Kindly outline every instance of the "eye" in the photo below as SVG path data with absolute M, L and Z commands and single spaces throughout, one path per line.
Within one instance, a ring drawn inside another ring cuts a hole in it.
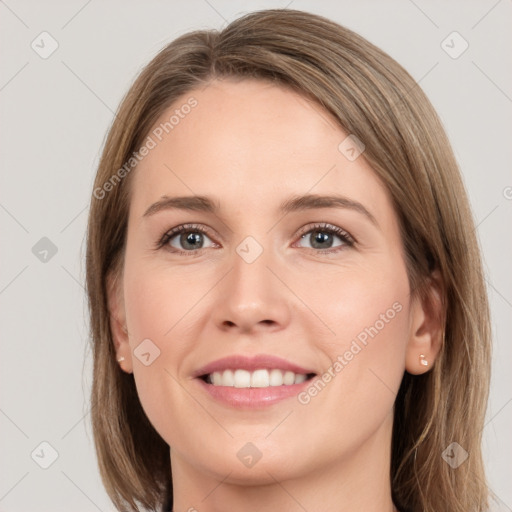
M 321 253 L 324 252 L 330 253 L 342 250 L 343 246 L 352 247 L 355 243 L 354 238 L 346 231 L 336 226 L 324 223 L 321 223 L 306 227 L 307 231 L 302 231 L 299 242 L 307 242 L 310 244 L 307 248 L 316 250 Z M 342 242 L 335 245 L 334 243 L 336 238 Z M 338 249 L 331 250 L 333 247 Z
M 207 236 L 207 232 L 202 226 L 191 224 L 187 224 L 178 226 L 165 233 L 156 246 L 157 249 L 165 247 L 169 249 L 172 252 L 183 254 L 194 254 L 198 251 L 204 248 L 204 239 L 212 240 Z
M 354 238 L 347 232 L 340 227 L 324 223 L 319 223 L 307 226 L 299 232 L 299 247 L 310 249 L 317 253 L 328 253 L 337 252 L 344 249 L 342 247 L 352 247 L 356 242 Z M 155 249 L 165 248 L 171 252 L 183 255 L 188 255 L 192 256 L 201 254 L 203 249 L 205 249 L 205 238 L 211 242 L 210 247 L 220 247 L 207 235 L 208 231 L 200 225 L 196 224 L 185 224 L 176 227 L 165 233 L 157 243 Z M 302 245 L 301 242 L 306 242 L 310 244 L 309 246 Z M 337 238 L 341 243 L 335 244 Z

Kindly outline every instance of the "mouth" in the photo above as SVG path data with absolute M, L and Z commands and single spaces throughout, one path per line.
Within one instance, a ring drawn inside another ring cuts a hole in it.
M 199 376 L 206 384 L 210 384 L 216 387 L 253 388 L 263 388 L 283 386 L 290 386 L 296 384 L 300 384 L 311 379 L 316 376 L 316 373 L 296 373 L 292 371 L 274 368 L 261 368 L 254 371 L 250 371 L 243 369 L 227 369 L 223 371 L 217 371 Z
M 197 370 L 192 376 L 206 395 L 216 402 L 232 408 L 247 409 L 262 409 L 286 399 L 292 398 L 309 385 L 309 381 L 319 374 L 311 370 L 276 356 L 265 354 L 251 356 L 240 354 L 236 354 L 215 361 Z

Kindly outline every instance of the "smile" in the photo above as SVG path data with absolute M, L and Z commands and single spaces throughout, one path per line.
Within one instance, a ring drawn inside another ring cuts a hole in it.
M 291 371 L 278 369 L 258 369 L 252 372 L 244 369 L 227 369 L 223 371 L 216 371 L 201 377 L 205 382 L 214 386 L 222 386 L 240 388 L 262 388 L 278 386 L 288 386 L 302 383 L 316 375 L 312 373 L 295 373 Z

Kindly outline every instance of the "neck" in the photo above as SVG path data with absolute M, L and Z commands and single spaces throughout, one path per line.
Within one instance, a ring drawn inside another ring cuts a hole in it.
M 228 510 L 244 510 L 244 512 L 255 512 L 263 510 L 286 510 L 292 512 L 318 512 L 322 511 L 351 512 L 362 509 L 366 512 L 395 512 L 391 496 L 390 473 L 390 457 L 392 425 L 392 415 L 390 415 L 373 436 L 343 459 L 302 474 L 293 473 L 293 464 L 290 465 L 289 477 L 278 480 L 272 476 L 272 468 L 268 467 L 262 480 L 245 482 L 240 478 L 235 478 L 235 473 L 214 476 L 210 473 L 200 471 L 179 454 L 171 449 L 171 461 L 173 481 L 174 512 L 224 512 Z

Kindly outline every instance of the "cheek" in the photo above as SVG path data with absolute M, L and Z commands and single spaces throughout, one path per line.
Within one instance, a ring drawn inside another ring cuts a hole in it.
M 197 304 L 204 292 L 204 284 L 201 286 L 201 278 L 188 272 L 172 271 L 167 267 L 157 264 L 151 264 L 140 262 L 140 264 L 127 264 L 125 270 L 125 304 L 130 341 L 133 350 L 144 339 L 149 338 L 156 344 L 161 352 L 172 350 L 176 354 L 187 349 L 184 336 L 175 336 L 193 323 L 197 324 L 198 319 L 194 317 Z
M 180 295 L 176 294 L 166 281 L 164 275 L 157 275 L 153 272 L 144 271 L 144 268 L 140 268 L 125 279 L 125 304 L 128 327 L 131 338 L 131 342 L 135 345 L 144 338 L 158 340 L 162 339 L 175 322 L 173 312 L 180 308 Z
M 409 332 L 409 286 L 405 269 L 398 266 L 380 266 L 381 271 L 366 269 L 341 275 L 337 280 L 332 278 L 325 281 L 327 292 L 322 300 L 319 293 L 314 293 L 318 306 L 323 301 L 322 319 L 336 333 L 323 337 L 319 346 L 331 362 L 318 378 L 317 385 L 311 385 L 303 396 L 301 402 L 312 411 L 331 411 L 336 420 L 327 425 L 324 435 L 339 435 L 342 430 L 347 439 L 355 443 L 362 438 L 371 434 L 391 411 L 404 373 L 406 348 Z
M 400 342 L 398 333 L 408 329 L 407 310 L 409 287 L 405 268 L 400 265 L 385 265 L 381 263 L 347 269 L 339 269 L 335 271 L 315 276 L 314 286 L 309 282 L 303 289 L 301 297 L 307 297 L 307 305 L 313 311 L 318 312 L 318 317 L 323 325 L 321 342 L 332 357 L 336 351 L 346 351 L 355 339 L 362 346 L 369 346 L 371 340 L 387 340 L 388 345 Z M 383 346 L 385 342 L 381 342 L 374 345 Z
M 193 349 L 190 343 L 190 338 L 183 334 L 189 324 L 198 322 L 194 317 L 194 308 L 200 289 L 195 294 L 193 282 L 189 275 L 188 282 L 174 274 L 147 264 L 131 265 L 128 261 L 125 270 L 125 307 L 133 365 L 133 373 L 138 395 L 144 410 L 152 424 L 169 444 L 169 415 L 171 410 L 183 410 L 190 405 L 178 382 L 181 364 L 190 354 Z
M 409 332 L 409 286 L 405 267 L 398 265 L 383 265 L 332 275 L 327 279 L 320 279 L 308 296 L 312 309 L 318 312 L 323 324 L 329 327 L 321 337 L 317 337 L 316 345 L 327 357 L 328 362 L 321 379 L 330 390 L 324 394 L 322 382 L 318 387 L 319 405 L 326 400 L 334 403 L 323 405 L 329 408 L 335 403 L 352 410 L 367 406 L 379 409 L 376 413 L 382 415 L 386 408 L 391 408 L 402 378 L 405 366 L 405 355 Z

